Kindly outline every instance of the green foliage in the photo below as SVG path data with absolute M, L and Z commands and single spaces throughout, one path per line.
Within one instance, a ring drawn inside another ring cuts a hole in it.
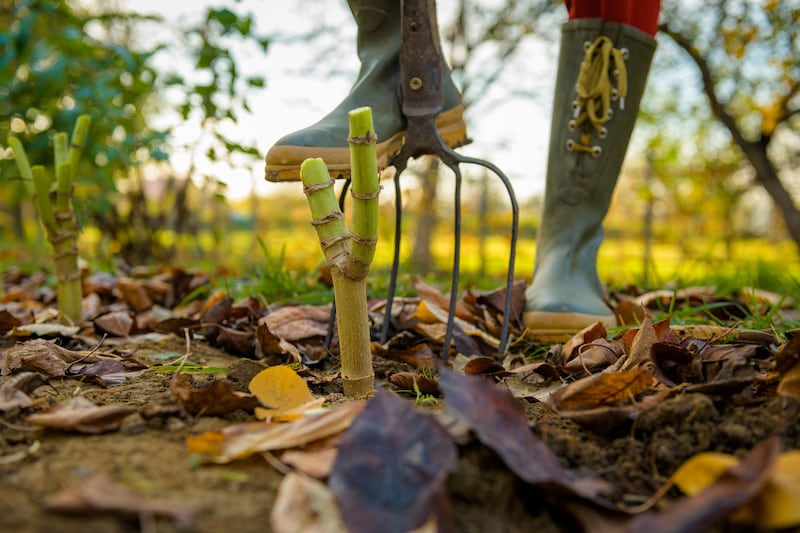
M 52 159 L 48 155 L 51 132 L 69 130 L 80 114 L 89 114 L 93 123 L 84 163 L 76 169 L 77 195 L 87 210 L 111 209 L 107 191 L 114 191 L 114 178 L 141 158 L 139 148 L 163 158 L 162 148 L 166 133 L 146 128 L 143 111 L 150 98 L 156 73 L 148 64 L 155 50 L 135 51 L 115 42 L 93 38 L 85 31 L 92 18 L 75 11 L 64 1 L 19 0 L 0 11 L 0 43 L 4 44 L 0 64 L 0 140 L 12 133 L 20 138 L 27 148 L 31 164 L 45 164 L 53 174 Z M 3 189 L 22 185 L 10 164 L 0 166 Z M 3 152 L 0 145 L 0 155 L 7 158 L 10 154 Z
M 255 34 L 252 17 L 227 9 L 208 8 L 199 22 L 188 28 L 168 28 L 185 37 L 178 48 L 149 40 L 134 39 L 142 24 L 165 24 L 159 18 L 112 11 L 89 13 L 65 0 L 0 0 L 0 140 L 12 132 L 27 146 L 32 165 L 53 165 L 46 151 L 54 131 L 67 129 L 81 113 L 91 115 L 93 126 L 87 145 L 86 160 L 76 171 L 75 199 L 83 225 L 95 224 L 107 240 L 109 253 L 120 254 L 130 262 L 143 263 L 173 257 L 169 247 L 159 249 L 161 240 L 152 238 L 153 233 L 166 229 L 178 235 L 193 231 L 199 210 L 189 208 L 188 180 L 176 178 L 165 163 L 175 142 L 170 130 L 154 127 L 154 117 L 175 110 L 174 116 L 200 121 L 203 132 L 209 132 L 211 143 L 198 138 L 191 147 L 196 153 L 200 145 L 211 161 L 232 161 L 247 167 L 259 156 L 254 145 L 238 142 L 218 128 L 222 121 L 237 121 L 239 110 L 249 110 L 246 95 L 264 86 L 262 77 L 242 78 L 230 50 L 233 41 L 254 41 L 259 52 L 266 52 L 268 40 Z M 9 149 L 0 141 L 0 208 L 10 212 L 17 240 L 25 240 L 20 202 L 29 184 L 14 170 Z M 146 197 L 141 169 L 146 164 L 163 171 L 167 190 L 163 193 L 172 201 L 149 202 Z M 188 54 L 194 63 L 189 73 L 159 71 L 155 66 L 157 55 L 165 53 L 175 55 Z M 220 184 L 213 176 L 205 176 L 212 195 L 202 201 L 213 204 L 223 201 Z M 166 97 L 167 88 L 180 96 L 177 102 Z

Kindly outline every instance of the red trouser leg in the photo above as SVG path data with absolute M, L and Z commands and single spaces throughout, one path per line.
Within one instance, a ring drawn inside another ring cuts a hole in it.
M 601 18 L 608 21 L 626 24 L 634 27 L 652 36 L 656 35 L 660 5 L 660 0 L 564 0 L 568 11 L 569 19 L 582 18 Z

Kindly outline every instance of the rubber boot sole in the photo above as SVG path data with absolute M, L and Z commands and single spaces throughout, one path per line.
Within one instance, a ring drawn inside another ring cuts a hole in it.
M 584 328 L 599 321 L 607 328 L 617 326 L 614 315 L 597 315 L 580 313 L 533 311 L 526 311 L 523 315 L 523 323 L 525 327 L 525 338 L 534 342 L 547 343 L 554 343 L 565 342 Z
M 266 179 L 272 182 L 299 181 L 300 164 L 307 158 L 322 158 L 326 165 L 330 174 L 334 178 L 346 179 L 350 177 L 350 154 L 349 147 L 319 147 L 276 145 L 271 148 L 266 157 Z M 443 141 L 451 148 L 457 148 L 469 143 L 466 132 L 466 124 L 463 118 L 463 106 L 459 105 L 438 115 L 435 122 Z M 399 153 L 405 141 L 406 131 L 404 130 L 377 144 L 376 148 L 379 171 L 384 169 L 392 158 Z

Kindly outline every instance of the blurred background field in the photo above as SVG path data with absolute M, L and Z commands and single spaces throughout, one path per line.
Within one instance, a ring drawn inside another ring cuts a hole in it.
M 87 112 L 93 121 L 74 192 L 75 208 L 82 226 L 79 253 L 93 271 L 123 272 L 137 267 L 201 269 L 232 285 L 276 299 L 328 298 L 316 279 L 322 257 L 298 183 L 272 184 L 263 181 L 263 156 L 278 136 L 315 120 L 346 93 L 358 67 L 353 40 L 355 29 L 343 1 L 307 0 L 327 16 L 308 20 L 308 9 L 294 3 L 206 0 L 188 8 L 182 3 L 74 0 L 0 0 L 0 270 L 52 271 L 51 252 L 37 221 L 29 185 L 20 176 L 6 138 L 15 134 L 25 143 L 32 161 L 52 169 L 52 138 L 56 131 L 70 131 L 77 115 Z M 800 298 L 800 56 L 800 17 L 794 3 L 747 0 L 699 5 L 688 0 L 663 1 L 659 44 L 637 126 L 605 225 L 607 238 L 600 251 L 599 272 L 609 289 L 633 286 L 644 289 L 713 285 L 724 291 L 753 286 Z M 489 159 L 508 172 L 522 204 L 516 267 L 516 279 L 530 279 L 541 207 L 559 25 L 566 15 L 561 1 L 488 2 L 484 0 L 441 0 L 438 4 L 444 52 L 463 91 L 473 144 L 462 149 L 469 155 Z M 415 274 L 446 288 L 452 256 L 452 177 L 424 157 L 403 176 L 404 223 L 401 273 L 406 289 Z M 465 173 L 461 287 L 494 288 L 503 284 L 508 260 L 509 205 L 498 185 L 471 171 Z M 390 262 L 394 212 L 391 182 L 386 178 L 373 290 L 380 291 Z

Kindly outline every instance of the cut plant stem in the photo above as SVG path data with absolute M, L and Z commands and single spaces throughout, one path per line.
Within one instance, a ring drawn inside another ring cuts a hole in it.
M 371 108 L 364 107 L 349 112 L 350 134 L 351 175 L 353 179 L 353 236 L 348 233 L 333 188 L 333 182 L 322 159 L 308 159 L 301 165 L 301 177 L 308 200 L 315 228 L 333 280 L 339 338 L 342 378 L 345 395 L 349 397 L 363 397 L 374 389 L 374 374 L 372 363 L 366 295 L 366 281 L 377 241 L 378 198 L 379 186 L 375 149 L 376 139 L 373 128 Z
M 18 168 L 23 178 L 32 183 L 38 214 L 52 247 L 57 286 L 59 317 L 62 323 L 76 325 L 82 323 L 82 289 L 78 259 L 77 241 L 79 234 L 79 225 L 73 208 L 72 195 L 75 172 L 83 145 L 87 136 L 90 120 L 89 115 L 83 115 L 78 118 L 70 142 L 65 133 L 57 133 L 54 137 L 54 154 L 56 174 L 54 191 L 52 178 L 47 174 L 44 167 L 39 165 L 31 167 L 22 143 L 14 137 L 9 137 L 9 144 L 14 152 Z

